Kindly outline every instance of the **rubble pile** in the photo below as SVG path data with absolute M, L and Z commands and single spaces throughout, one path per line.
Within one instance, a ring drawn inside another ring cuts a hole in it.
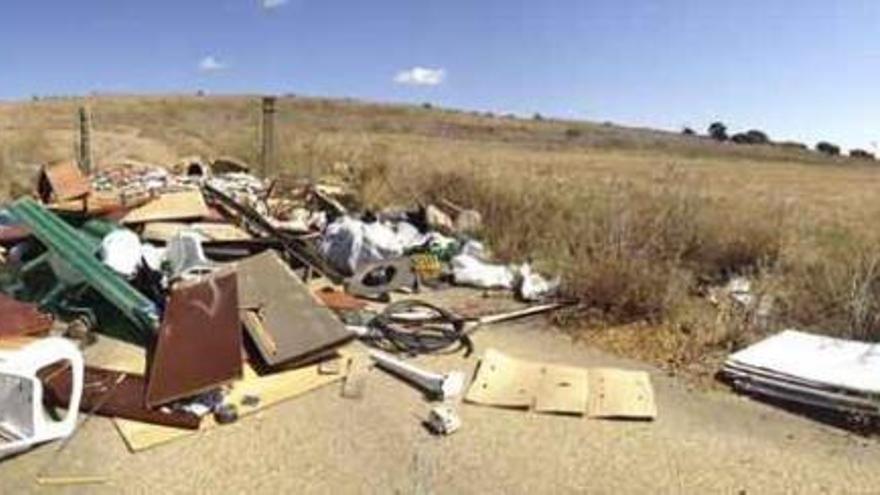
M 343 183 L 318 183 L 287 177 L 264 179 L 251 174 L 247 165 L 228 157 L 208 162 L 189 157 L 169 167 L 133 162 L 101 167 L 87 175 L 72 161 L 47 164 L 40 171 L 35 197 L 22 197 L 0 207 L 0 243 L 3 249 L 0 288 L 0 457 L 22 451 L 35 444 L 72 435 L 77 411 L 111 417 L 129 448 L 135 451 L 184 436 L 193 431 L 221 425 L 334 381 L 345 381 L 343 397 L 358 397 L 358 384 L 375 364 L 402 372 L 414 385 L 440 392 L 431 416 L 432 431 L 448 434 L 462 426 L 454 410 L 469 380 L 465 372 L 430 373 L 407 362 L 418 354 L 473 350 L 469 337 L 481 325 L 553 310 L 566 303 L 557 297 L 558 280 L 545 278 L 528 267 L 492 263 L 488 249 L 475 238 L 483 218 L 477 212 L 454 205 L 414 205 L 407 211 L 349 211 L 351 193 Z M 53 407 L 70 410 L 63 423 L 53 423 L 48 413 Z M 37 414 L 25 406 L 31 403 L 45 404 Z M 454 388 L 445 382 L 455 376 Z

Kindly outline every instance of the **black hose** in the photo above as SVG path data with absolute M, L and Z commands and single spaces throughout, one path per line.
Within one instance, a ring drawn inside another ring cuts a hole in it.
M 383 311 L 370 322 L 370 332 L 365 340 L 370 344 L 385 351 L 410 355 L 449 353 L 454 353 L 464 349 L 466 358 L 473 352 L 473 344 L 465 330 L 465 320 L 449 311 L 426 302 L 417 300 L 405 300 L 389 304 Z M 414 310 L 427 310 L 428 316 L 418 319 L 406 318 L 401 315 Z

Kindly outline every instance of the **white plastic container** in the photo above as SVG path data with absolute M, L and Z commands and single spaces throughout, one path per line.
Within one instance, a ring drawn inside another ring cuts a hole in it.
M 15 350 L 0 350 L 0 459 L 28 449 L 36 444 L 69 436 L 74 431 L 82 393 L 84 366 L 82 354 L 72 342 L 58 337 L 51 337 L 34 342 Z M 65 361 L 69 364 L 73 372 L 72 389 L 69 407 L 64 418 L 57 422 L 48 415 L 43 406 L 43 386 L 36 373 L 46 366 Z

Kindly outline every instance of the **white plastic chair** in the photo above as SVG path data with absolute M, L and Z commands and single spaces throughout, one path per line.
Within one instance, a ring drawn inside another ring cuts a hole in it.
M 51 337 L 36 341 L 16 350 L 0 350 L 0 459 L 28 449 L 36 444 L 69 436 L 74 431 L 83 388 L 84 364 L 82 354 L 72 342 L 59 337 Z M 43 385 L 35 373 L 50 364 L 67 361 L 72 368 L 72 391 L 65 417 L 58 421 L 51 418 L 43 408 Z

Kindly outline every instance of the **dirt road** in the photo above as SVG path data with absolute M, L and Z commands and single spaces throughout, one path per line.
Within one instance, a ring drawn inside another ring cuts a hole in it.
M 465 426 L 449 438 L 432 438 L 418 423 L 429 408 L 419 393 L 380 371 L 372 371 L 362 401 L 341 399 L 337 383 L 233 424 L 137 454 L 129 453 L 109 420 L 95 417 L 72 443 L 52 471 L 56 475 L 107 475 L 109 484 L 62 489 L 38 489 L 33 476 L 55 448 L 51 444 L 0 464 L 0 493 L 26 493 L 39 491 L 163 493 L 737 493 L 875 493 L 880 491 L 880 444 L 723 392 L 689 391 L 683 383 L 653 372 L 660 418 L 652 423 L 627 423 L 535 414 L 468 405 L 459 408 Z M 516 356 L 588 366 L 611 364 L 643 368 L 570 343 L 567 338 L 532 322 L 482 329 L 476 336 L 477 354 L 490 345 Z M 473 368 L 476 359 L 456 356 L 420 360 L 434 369 Z

